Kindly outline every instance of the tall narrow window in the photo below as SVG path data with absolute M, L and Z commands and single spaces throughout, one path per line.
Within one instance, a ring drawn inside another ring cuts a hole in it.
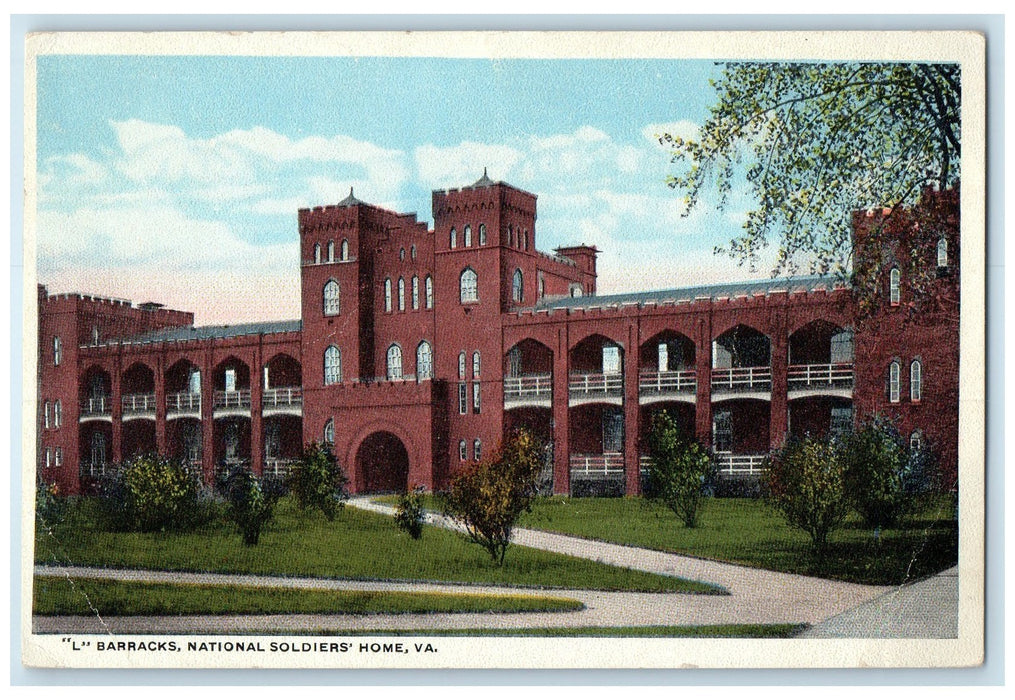
M 937 268 L 944 268 L 948 266 L 948 243 L 946 238 L 944 236 L 938 240 L 937 247 Z
M 514 302 L 519 303 L 523 301 L 523 276 L 520 269 L 516 269 L 513 276 L 512 287 L 512 298 Z
M 97 325 L 92 327 L 92 344 L 96 346 L 100 344 L 100 330 Z
M 473 378 L 478 379 L 480 376 L 481 364 L 481 360 L 480 351 L 473 352 L 472 363 L 472 370 Z
M 188 381 L 188 392 L 194 394 L 201 394 L 201 375 L 200 370 L 192 367 L 189 374 Z
M 51 403 L 47 400 L 44 404 L 44 428 L 48 430 L 51 426 Z
M 539 273 L 537 277 L 537 298 L 542 299 L 545 294 L 545 281 L 542 273 Z
M 54 428 L 61 428 L 62 418 L 62 405 L 59 399 L 54 402 Z
M 459 449 L 460 461 L 467 461 L 467 444 L 465 440 L 461 440 L 459 444 Z
M 324 287 L 323 294 L 323 313 L 327 316 L 340 314 L 340 289 L 337 280 L 329 280 Z
M 425 308 L 430 309 L 434 308 L 434 296 L 433 281 L 432 277 L 428 275 L 425 279 Z
M 487 230 L 485 224 L 479 224 L 479 245 L 484 247 L 487 243 Z
M 526 252 L 529 248 L 529 233 L 527 230 L 523 232 L 523 247 Z
M 323 442 L 328 445 L 333 445 L 335 438 L 335 432 L 334 419 L 329 419 L 325 424 L 323 432 Z
M 237 373 L 235 368 L 227 368 L 225 371 L 225 392 L 235 392 L 237 389 Z
M 349 243 L 347 239 L 343 239 L 341 243 L 340 254 L 340 259 L 343 261 L 349 261 Z
M 470 268 L 466 268 L 461 274 L 460 281 L 460 299 L 462 303 L 474 302 L 478 301 L 478 277 L 476 272 Z
M 845 329 L 832 336 L 830 347 L 830 358 L 832 364 L 851 364 L 854 360 L 853 330 Z
M 384 284 L 384 307 L 386 312 L 392 312 L 392 284 L 390 278 L 386 278 Z
M 620 357 L 620 348 L 615 345 L 605 345 L 602 350 L 602 360 L 603 374 L 621 374 Z
M 316 243 L 314 247 L 314 264 L 320 264 L 322 256 L 321 254 L 322 250 L 320 244 Z
M 900 301 L 900 272 L 898 268 L 894 267 L 890 271 L 890 304 L 893 306 L 899 305 Z
M 415 244 L 412 244 L 410 250 L 410 254 L 411 260 L 416 260 L 417 258 L 417 248 Z
M 333 240 L 328 242 L 327 255 L 327 260 L 330 264 L 330 262 L 334 262 L 335 258 L 335 245 Z
M 911 363 L 910 372 L 910 390 L 912 402 L 919 402 L 922 397 L 922 366 L 920 360 L 915 360 Z
M 458 361 L 458 374 L 460 379 L 466 379 L 466 354 L 464 351 L 459 354 Z
M 401 348 L 396 344 L 392 344 L 387 351 L 387 379 L 390 381 L 402 380 L 402 357 Z
M 510 224 L 508 227 L 508 245 L 513 248 L 515 244 L 514 241 L 514 233 L 513 228 Z
M 398 311 L 405 311 L 405 283 L 404 278 L 398 278 Z
M 56 447 L 54 451 L 55 466 L 58 467 L 62 466 L 62 448 Z
M 411 281 L 411 285 L 412 305 L 413 310 L 419 310 L 419 280 L 418 276 L 413 276 Z
M 468 413 L 468 404 L 467 385 L 463 382 L 458 385 L 459 411 L 460 416 Z
M 404 247 L 401 247 L 399 251 L 399 261 L 404 261 L 406 253 Z
M 668 370 L 669 359 L 668 358 L 668 346 L 666 342 L 660 342 L 658 345 L 658 357 L 657 368 L 659 372 L 664 372 Z
M 52 345 L 53 349 L 53 362 L 54 366 L 59 366 L 61 362 L 62 358 L 62 340 L 58 337 L 53 337 Z
M 473 400 L 473 412 L 478 415 L 481 411 L 481 386 L 479 382 L 473 382 L 472 386 Z
M 472 243 L 472 231 L 470 225 L 465 225 L 463 232 L 463 243 L 464 247 L 471 247 Z
M 456 229 L 452 228 L 450 232 L 449 239 L 449 246 L 453 249 L 457 247 L 457 233 Z
M 478 438 L 474 440 L 473 447 L 474 461 L 478 462 L 482 460 L 481 451 L 481 440 Z
M 521 351 L 519 347 L 515 346 L 510 350 L 508 355 L 509 363 L 509 376 L 514 378 L 522 376 L 521 371 Z
M 47 469 L 52 467 L 52 453 L 51 448 L 47 447 L 45 450 L 45 465 Z
M 416 361 L 417 369 L 417 379 L 421 381 L 424 380 L 432 379 L 433 375 L 433 362 L 432 349 L 429 343 L 424 339 L 417 348 L 417 357 Z
M 889 367 L 888 387 L 889 401 L 892 403 L 898 403 L 900 400 L 900 366 L 897 361 L 893 361 Z
M 330 385 L 340 383 L 342 374 L 341 367 L 341 353 L 338 347 L 330 346 L 325 350 L 324 361 L 324 385 Z

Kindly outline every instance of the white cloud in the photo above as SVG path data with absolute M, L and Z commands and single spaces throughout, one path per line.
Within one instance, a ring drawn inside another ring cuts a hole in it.
M 416 170 L 422 185 L 430 189 L 444 189 L 469 185 L 481 177 L 481 168 L 486 168 L 491 178 L 495 180 L 506 180 L 524 154 L 512 146 L 497 144 L 485 144 L 473 142 L 463 142 L 455 146 L 439 147 L 428 144 L 415 149 L 414 155 Z
M 660 144 L 658 140 L 661 135 L 668 134 L 674 136 L 678 136 L 684 139 L 698 139 L 700 128 L 699 124 L 686 120 L 664 123 L 655 123 L 646 125 L 642 130 L 642 136 L 649 141 L 653 143 L 658 147 L 666 148 Z

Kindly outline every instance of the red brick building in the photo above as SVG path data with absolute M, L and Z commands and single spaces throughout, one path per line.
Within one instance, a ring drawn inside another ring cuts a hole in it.
M 539 253 L 536 235 L 536 196 L 485 176 L 469 188 L 433 192 L 433 225 L 347 197 L 337 205 L 299 211 L 303 318 L 299 321 L 194 327 L 192 313 L 88 295 L 39 293 L 39 472 L 69 493 L 136 453 L 157 452 L 185 460 L 210 480 L 222 465 L 247 462 L 256 473 L 278 473 L 309 441 L 330 441 L 355 491 L 396 490 L 414 484 L 439 489 L 465 464 L 483 458 L 513 426 L 527 426 L 550 444 L 556 493 L 610 490 L 638 494 L 647 430 L 654 412 L 668 410 L 699 440 L 714 447 L 725 476 L 754 475 L 766 453 L 791 435 L 842 430 L 871 412 L 891 415 L 910 440 L 933 444 L 950 475 L 956 472 L 958 398 L 958 193 L 934 196 L 953 215 L 940 243 L 916 263 L 935 267 L 936 298 L 955 298 L 955 313 L 937 308 L 915 323 L 908 279 L 907 222 L 885 251 L 883 302 L 872 315 L 860 317 L 852 290 L 824 277 L 792 278 L 606 296 L 596 295 L 596 248 L 582 245 Z M 856 219 L 858 244 L 876 217 L 861 212 Z

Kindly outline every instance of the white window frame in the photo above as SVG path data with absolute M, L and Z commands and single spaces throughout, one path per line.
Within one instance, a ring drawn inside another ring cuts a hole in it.
M 946 268 L 948 265 L 948 242 L 946 237 L 942 236 L 938 241 L 937 246 L 937 267 L 942 268 Z
M 473 353 L 472 360 L 472 375 L 474 379 L 480 378 L 481 368 L 481 356 L 478 350 Z
M 342 365 L 341 350 L 336 346 L 332 345 L 327 347 L 324 354 L 324 378 L 323 382 L 325 386 L 341 383 L 342 379 Z
M 60 428 L 62 423 L 62 407 L 61 400 L 57 399 L 54 403 L 54 428 Z
M 62 359 L 62 339 L 58 336 L 54 336 L 52 344 L 53 348 L 53 362 L 54 366 L 60 366 Z
M 901 301 L 901 291 L 900 287 L 901 279 L 901 274 L 898 267 L 892 267 L 889 274 L 889 301 L 891 306 L 898 306 Z
M 329 418 L 324 427 L 322 434 L 322 440 L 326 445 L 334 445 L 334 435 L 335 429 L 334 422 L 334 418 Z
M 478 274 L 470 266 L 462 271 L 460 278 L 460 299 L 461 303 L 475 303 L 479 301 L 478 296 Z
M 322 261 L 322 249 L 320 243 L 315 243 L 314 248 L 314 263 L 319 265 Z
M 340 259 L 343 261 L 349 261 L 349 244 L 348 239 L 343 239 L 341 244 L 340 251 Z
M 893 360 L 889 366 L 889 403 L 900 403 L 900 374 L 901 370 L 899 362 Z
M 397 343 L 393 343 L 389 347 L 386 354 L 386 377 L 388 381 L 400 381 L 403 377 L 402 352 L 400 347 Z
M 478 237 L 480 246 L 485 246 L 487 243 L 487 230 L 485 224 L 480 224 Z
M 514 302 L 519 303 L 524 302 L 524 279 L 523 274 L 520 269 L 516 268 L 512 280 L 512 298 Z
M 433 279 L 429 274 L 425 279 L 424 283 L 425 293 L 425 308 L 429 309 L 433 309 L 434 305 L 434 296 Z
M 418 276 L 413 276 L 411 282 L 411 294 L 412 310 L 419 310 L 419 280 Z
M 467 452 L 467 444 L 464 439 L 460 440 L 459 447 L 460 462 L 466 462 L 468 457 Z
M 910 400 L 914 403 L 919 403 L 922 399 L 922 385 L 923 381 L 922 374 L 922 362 L 918 359 L 911 361 L 910 370 Z
M 473 413 L 477 414 L 481 414 L 481 386 L 480 382 L 473 382 L 472 386 L 473 402 Z
M 45 450 L 45 465 L 47 469 L 52 467 L 52 457 L 51 448 L 47 447 Z
M 428 341 L 424 340 L 418 345 L 416 354 L 417 360 L 417 381 L 429 380 L 433 378 L 433 356 L 432 347 Z
M 452 250 L 457 248 L 457 232 L 455 228 L 451 228 L 449 236 L 449 246 Z
M 470 225 L 466 225 L 463 230 L 463 247 L 472 247 L 472 230 Z
M 384 284 L 384 311 L 390 313 L 392 310 L 392 283 L 390 278 L 386 278 Z
M 410 256 L 411 260 L 416 260 L 417 258 L 417 248 L 415 244 L 412 244 L 410 248 Z
M 465 351 L 461 351 L 459 355 L 458 362 L 458 373 L 459 379 L 464 380 L 466 377 L 466 355 Z
M 326 283 L 323 290 L 323 314 L 326 316 L 340 315 L 340 286 L 337 280 L 329 279 Z
M 327 261 L 332 264 L 335 260 L 335 244 L 333 239 L 328 242 L 327 255 Z
M 473 457 L 475 462 L 481 461 L 481 440 L 477 437 L 473 442 Z
M 398 280 L 398 309 L 401 313 L 405 311 L 405 283 L 404 278 L 400 277 Z
M 48 401 L 44 401 L 44 429 L 49 429 L 51 426 L 51 403 Z
M 468 403 L 467 388 L 466 383 L 462 382 L 458 384 L 459 402 L 459 415 L 465 415 L 468 413 Z

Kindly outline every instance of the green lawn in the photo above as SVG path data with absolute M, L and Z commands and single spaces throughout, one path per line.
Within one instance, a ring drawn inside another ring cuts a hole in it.
M 575 498 L 555 497 L 537 500 L 531 513 L 523 514 L 518 526 L 732 562 L 775 570 L 878 585 L 895 585 L 940 571 L 957 563 L 957 528 L 948 498 L 939 499 L 912 520 L 906 529 L 885 530 L 876 541 L 872 532 L 854 518 L 832 534 L 828 551 L 820 558 L 813 553 L 807 535 L 786 525 L 778 513 L 759 499 L 713 498 L 703 499 L 699 527 L 688 529 L 665 507 L 641 498 Z
M 497 567 L 482 548 L 467 542 L 461 534 L 427 526 L 423 539 L 417 542 L 395 528 L 391 518 L 345 507 L 333 523 L 318 514 L 300 515 L 289 497 L 280 502 L 275 520 L 263 534 L 257 547 L 245 547 L 236 531 L 228 524 L 216 523 L 191 533 L 109 533 L 97 528 L 87 498 L 74 502 L 52 533 L 40 530 L 35 537 L 35 559 L 36 563 L 204 572 L 292 575 L 335 578 L 415 580 L 587 589 L 722 593 L 722 589 L 710 585 L 609 566 L 589 561 L 516 546 L 510 547 L 503 567 Z
M 77 579 L 73 581 L 61 576 L 34 576 L 33 613 L 37 615 L 86 615 L 121 616 L 140 615 L 312 614 L 449 613 L 563 612 L 584 609 L 582 603 L 573 599 L 538 596 L 498 595 L 306 590 L 296 588 L 151 583 L 105 579 Z

